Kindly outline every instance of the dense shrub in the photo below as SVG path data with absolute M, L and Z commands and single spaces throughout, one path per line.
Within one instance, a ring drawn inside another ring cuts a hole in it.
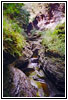
M 3 13 L 3 14 L 8 16 L 8 17 L 16 22 L 20 27 L 25 29 L 25 32 L 27 27 L 27 26 L 29 22 L 29 16 L 30 16 L 29 12 L 25 9 L 23 8 L 24 4 L 22 3 L 4 3 L 3 6 L 3 10 L 4 8 Z
M 24 4 L 22 3 L 3 3 L 3 43 L 4 51 L 8 52 L 14 56 L 21 56 L 22 54 L 22 50 L 26 43 L 25 40 L 24 35 L 27 34 L 23 31 L 26 31 L 26 28 L 28 24 L 29 20 L 29 12 L 25 9 L 23 9 Z
M 14 56 L 17 55 L 17 56 L 21 56 L 22 52 L 22 48 L 24 47 L 26 43 L 24 38 L 21 33 L 21 28 L 15 23 L 11 20 L 4 16 L 3 21 L 3 47 L 6 52 L 8 52 Z
M 17 23 L 18 23 L 21 28 L 24 28 L 25 32 L 27 31 L 27 27 L 29 23 L 29 18 L 30 14 L 29 13 L 26 9 L 22 8 L 20 11 L 20 12 L 16 18 Z
M 51 30 L 45 31 L 45 34 L 42 41 L 42 44 L 48 47 L 48 50 L 52 51 L 52 52 L 60 54 L 62 56 L 66 55 L 65 54 L 65 23 L 57 25 L 53 32 Z
M 25 5 L 22 3 L 3 3 L 4 16 L 5 15 L 11 15 L 9 16 L 13 15 L 11 16 L 16 17 L 16 14 L 17 16 L 20 12 L 21 7 Z

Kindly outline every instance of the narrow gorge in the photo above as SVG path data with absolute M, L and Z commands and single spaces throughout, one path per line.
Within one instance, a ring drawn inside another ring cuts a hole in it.
M 4 26 L 4 34 L 7 32 L 6 35 L 4 35 L 4 51 L 3 51 L 3 95 L 4 97 L 65 97 L 65 53 L 64 53 L 64 42 L 65 42 L 65 38 L 64 35 L 65 34 L 65 15 L 64 14 L 66 13 L 64 12 L 64 4 L 62 3 L 60 5 L 59 3 L 54 3 L 55 4 L 49 5 L 47 4 L 47 7 L 46 7 L 46 4 L 44 5 L 44 3 L 38 4 L 38 8 L 40 6 L 42 7 L 42 10 L 43 12 L 41 14 L 44 14 L 46 16 L 42 18 L 42 21 L 40 21 L 34 26 L 34 24 L 32 18 L 34 18 L 35 19 L 37 15 L 37 18 L 41 18 L 39 17 L 40 16 L 40 9 L 39 12 L 36 11 L 37 9 L 32 8 L 33 10 L 30 9 L 30 7 L 33 7 L 28 5 L 32 5 L 27 3 L 25 4 L 25 6 L 21 7 L 25 9 L 25 8 L 29 8 L 27 10 L 30 11 L 31 16 L 30 16 L 30 20 L 29 23 L 28 23 L 27 28 L 25 27 L 25 25 L 23 24 L 23 27 L 24 27 L 25 32 L 22 31 L 22 36 L 19 36 L 19 34 L 17 33 L 17 35 L 14 35 L 17 32 L 16 29 L 18 26 L 13 26 L 13 27 L 9 25 L 8 25 L 9 22 L 13 22 L 10 20 L 10 21 L 6 21 L 4 24 L 7 22 L 7 25 L 9 26 L 8 29 L 6 29 L 7 26 Z M 20 21 L 20 19 L 18 18 L 16 20 L 12 16 L 9 16 L 10 14 L 7 14 L 7 16 L 11 17 L 9 19 L 11 18 L 12 20 L 18 21 L 19 20 L 19 23 L 17 22 L 21 26 L 22 21 Z M 20 37 L 20 39 L 22 38 L 23 35 L 25 38 L 23 38 L 23 41 L 20 40 L 17 40 Z M 48 13 L 48 10 L 49 8 L 48 7 L 51 7 L 50 11 L 52 11 Z M 32 28 L 30 27 L 30 28 L 28 26 L 31 22 Z M 13 28 L 13 34 L 11 33 L 12 29 L 10 29 L 11 27 Z M 8 31 L 10 31 L 11 35 L 7 35 L 7 33 L 10 33 Z M 48 8 L 47 10 L 45 9 L 45 12 L 44 11 L 44 7 Z M 22 50 L 21 48 L 20 45 L 22 45 L 23 44 Z M 27 16 L 26 12 L 24 12 L 24 15 L 26 14 L 26 16 Z M 36 11 L 35 13 L 33 14 L 33 11 Z M 18 32 L 20 32 L 19 27 Z M 20 55 L 20 52 L 21 52 L 22 55 Z M 51 13 L 52 13 L 52 17 L 51 17 Z M 18 41 L 19 44 L 16 43 Z M 34 7 L 37 5 L 34 5 Z M 19 16 L 21 16 L 21 14 Z M 6 19 L 6 17 L 4 17 Z M 13 35 L 15 36 L 13 37 Z M 46 18 L 46 19 L 43 19 Z M 12 24 L 15 25 L 15 24 Z M 5 37 L 6 37 L 6 40 Z M 18 49 L 18 52 L 17 49 Z M 21 49 L 21 51 L 20 50 Z

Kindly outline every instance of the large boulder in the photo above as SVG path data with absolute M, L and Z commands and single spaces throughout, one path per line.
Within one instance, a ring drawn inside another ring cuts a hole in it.
M 29 48 L 25 47 L 23 51 L 22 50 L 23 55 L 27 58 L 30 58 L 33 54 L 33 53 Z
M 13 64 L 11 64 L 8 66 L 8 70 L 7 73 L 5 77 L 4 86 L 4 96 L 18 97 L 35 97 L 37 92 L 37 89 L 33 86 L 31 84 L 30 80 L 22 71 L 17 68 L 14 67 Z
M 54 83 L 57 89 L 64 92 L 65 90 L 65 71 L 64 64 L 61 63 L 64 63 L 60 61 L 58 62 L 59 61 L 54 62 L 52 61 L 52 57 L 50 61 L 50 59 L 48 60 L 49 59 L 45 60 L 43 67 L 43 69 L 48 78 Z
M 49 58 L 48 56 L 45 52 L 44 49 L 40 49 L 39 51 L 39 55 L 40 57 L 39 58 L 40 62 L 40 66 L 43 70 L 45 74 L 48 78 L 50 81 L 51 79 L 52 84 L 53 82 L 54 84 L 58 90 L 63 91 L 64 93 L 65 89 L 65 64 L 64 59 L 62 60 L 63 59 L 59 56 L 55 57 L 57 56 L 54 56 L 54 54 L 49 54 Z

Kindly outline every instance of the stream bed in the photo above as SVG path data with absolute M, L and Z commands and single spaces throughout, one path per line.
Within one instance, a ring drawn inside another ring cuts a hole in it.
M 44 51 L 44 49 L 41 44 L 42 37 L 41 39 L 40 36 L 37 40 L 36 36 L 34 40 L 33 39 L 29 41 L 30 45 L 31 48 L 30 48 L 33 53 L 29 60 L 29 62 L 26 69 L 25 68 L 24 72 L 27 76 L 28 77 L 30 78 L 31 84 L 32 85 L 36 88 L 38 89 L 37 96 L 40 97 L 62 97 L 60 96 L 64 97 L 64 92 L 63 91 L 59 91 L 56 87 L 54 83 L 52 83 L 48 76 L 44 71 L 43 69 L 44 67 L 42 63 L 42 68 L 40 64 L 42 61 L 43 63 L 43 59 L 44 61 L 44 62 L 48 61 L 46 59 L 44 60 L 44 54 L 45 56 Z M 40 56 L 42 56 L 42 59 L 40 59 Z M 45 63 L 43 64 L 46 65 Z M 47 58 L 46 56 L 45 58 Z
M 16 60 L 12 63 L 8 65 L 8 70 L 6 70 L 7 66 L 5 69 L 4 78 L 4 96 L 8 95 L 12 97 L 63 97 L 65 96 L 64 87 L 65 83 L 64 85 L 64 63 L 58 58 L 51 57 L 47 57 L 44 51 L 44 47 L 41 44 L 41 42 L 42 38 L 40 37 L 37 38 L 36 35 L 33 41 L 33 39 L 31 40 L 30 38 L 29 43 L 29 45 L 27 45 L 23 52 L 24 56 L 23 56 Z M 62 63 L 62 67 L 60 67 L 61 65 Z
M 36 57 L 32 57 L 34 58 L 29 59 L 29 64 L 26 70 L 28 71 L 25 71 L 25 74 L 30 78 L 31 82 L 31 83 L 34 87 L 38 89 L 38 91 L 37 96 L 42 97 L 52 97 L 59 96 L 63 96 L 63 93 L 58 91 L 54 84 L 51 82 L 50 81 L 43 71 L 40 67 L 38 62 L 38 58 Z

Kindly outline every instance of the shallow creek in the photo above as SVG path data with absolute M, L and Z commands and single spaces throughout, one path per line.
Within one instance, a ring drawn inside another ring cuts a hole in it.
M 30 78 L 31 82 L 31 83 L 34 87 L 38 89 L 38 91 L 37 96 L 40 97 L 53 97 L 57 94 L 60 94 L 58 90 L 56 88 L 49 80 L 45 75 L 43 71 L 40 67 L 39 65 L 39 61 L 37 57 L 38 56 L 34 57 L 36 56 L 32 57 L 33 58 L 29 59 L 29 63 L 27 68 L 25 72 L 26 75 Z
M 41 43 L 41 38 L 36 39 L 38 38 L 33 39 L 35 40 L 30 40 L 31 45 L 29 46 L 32 47 L 31 49 L 33 53 L 32 57 L 29 59 L 29 63 L 27 67 L 24 72 L 25 72 L 26 75 L 30 78 L 31 82 L 31 83 L 34 87 L 38 89 L 37 96 L 40 97 L 53 97 L 58 96 L 56 97 L 61 96 L 63 95 L 61 95 L 62 93 L 58 91 L 54 84 L 50 81 L 46 75 L 46 73 L 44 73 L 44 72 L 40 67 L 39 54 L 38 55 L 39 51 L 39 50 L 43 50 L 40 41 Z

